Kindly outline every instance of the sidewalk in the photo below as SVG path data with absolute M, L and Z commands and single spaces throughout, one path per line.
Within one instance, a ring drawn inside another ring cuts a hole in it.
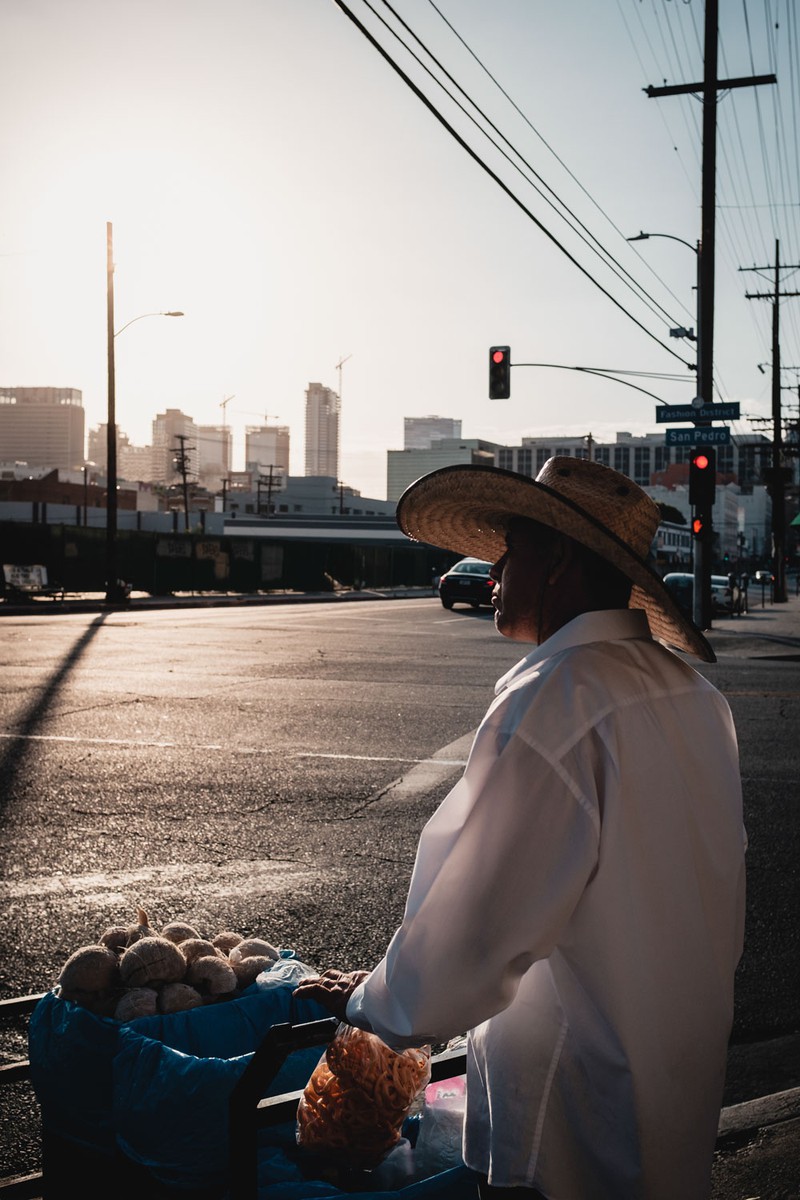
M 760 589 L 750 589 L 748 613 L 740 616 L 714 617 L 711 628 L 706 633 L 707 639 L 717 655 L 735 655 L 741 657 L 777 658 L 796 657 L 800 650 L 800 596 L 795 594 L 795 586 L 792 580 L 787 602 L 774 603 L 765 595 L 763 608 Z
M 714 1165 L 712 1200 L 800 1200 L 800 1086 L 791 1086 L 800 1081 L 800 1032 L 759 1044 L 732 1047 L 729 1057 L 725 1107 L 722 1111 Z M 800 597 L 794 594 L 794 580 L 786 603 L 773 604 L 765 594 L 763 608 L 760 588 L 750 589 L 750 612 L 742 616 L 715 618 L 706 635 L 719 660 L 729 657 L 793 661 L 800 659 Z
M 61 612 L 119 612 L 164 609 L 179 607 L 212 608 L 217 607 L 270 606 L 278 604 L 294 604 L 314 602 L 341 602 L 430 597 L 434 594 L 430 586 L 412 587 L 399 586 L 394 588 L 368 589 L 338 588 L 332 591 L 314 592 L 279 591 L 258 593 L 184 592 L 161 596 L 154 596 L 144 592 L 133 592 L 125 603 L 107 604 L 102 592 L 67 592 L 63 600 L 40 597 L 31 598 L 23 602 L 0 600 L 0 615 L 55 615 Z

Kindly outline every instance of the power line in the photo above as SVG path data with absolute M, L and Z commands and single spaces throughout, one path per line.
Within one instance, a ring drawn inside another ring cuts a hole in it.
M 663 349 L 691 370 L 692 365 L 654 334 L 600 283 L 567 249 L 559 240 L 536 216 L 454 128 L 443 115 L 348 7 L 343 0 L 333 0 L 338 8 L 344 13 L 454 139 L 506 194 L 584 276 L 640 329 Z
M 473 50 L 452 24 L 445 16 L 438 7 L 434 0 L 428 0 L 429 3 L 478 65 L 481 69 L 488 77 L 540 141 L 578 187 L 580 190 L 620 237 L 625 236 L 619 228 L 608 214 L 586 188 L 535 126 L 524 112 L 517 104 L 496 78 L 477 54 Z M 642 258 L 641 261 L 647 266 L 646 260 Z M 572 216 L 571 210 L 567 209 Z M 677 300 L 677 297 L 672 297 Z
M 577 228 L 556 208 L 556 204 L 531 180 L 442 83 L 403 40 L 374 9 L 369 0 L 363 0 L 364 4 L 419 65 L 490 143 L 572 230 L 612 271 L 624 285 L 634 292 L 660 320 L 656 307 L 671 326 L 678 322 L 630 273 L 602 244 L 580 219 L 558 195 L 458 82 L 415 32 L 394 9 L 388 0 L 382 0 L 383 4 L 424 51 L 451 83 L 509 148 L 576 224 Z M 469 49 L 450 24 L 446 22 L 465 47 Z M 476 61 L 483 66 L 477 56 L 470 50 Z M 596 244 L 590 246 L 589 239 Z

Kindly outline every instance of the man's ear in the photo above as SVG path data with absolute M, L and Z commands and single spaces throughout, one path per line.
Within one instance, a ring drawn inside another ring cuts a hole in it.
M 547 583 L 551 585 L 559 581 L 575 562 L 575 548 L 570 538 L 559 535 L 555 538 L 551 550 L 550 567 L 547 579 Z

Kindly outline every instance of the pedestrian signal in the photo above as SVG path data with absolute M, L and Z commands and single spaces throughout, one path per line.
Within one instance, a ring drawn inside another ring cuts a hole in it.
M 705 522 L 703 518 L 699 517 L 695 517 L 692 522 L 692 534 L 697 537 L 702 537 L 705 530 Z
M 689 488 L 689 499 L 691 504 L 697 508 L 708 511 L 715 503 L 716 477 L 716 449 L 710 446 L 703 446 L 693 450 L 690 461 Z
M 489 399 L 510 399 L 510 346 L 491 346 L 490 350 L 489 369 Z

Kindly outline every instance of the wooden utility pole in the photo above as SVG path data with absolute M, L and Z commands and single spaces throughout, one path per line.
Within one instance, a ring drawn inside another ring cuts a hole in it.
M 787 471 L 783 465 L 783 445 L 780 373 L 780 328 L 779 319 L 780 299 L 800 296 L 800 292 L 780 292 L 780 270 L 799 270 L 798 264 L 781 266 L 779 240 L 775 242 L 774 285 L 772 293 L 745 293 L 747 299 L 769 299 L 773 303 L 772 326 L 772 423 L 773 429 L 771 467 L 764 471 L 771 502 L 773 597 L 774 602 L 784 603 L 788 601 L 786 582 L 785 545 L 786 536 L 785 505 L 785 490 Z M 749 270 L 766 271 L 770 267 L 753 267 Z
M 189 509 L 188 486 L 188 465 L 189 453 L 186 448 L 187 435 L 183 434 L 179 434 L 175 436 L 180 444 L 175 450 L 175 464 L 182 477 L 182 486 L 184 502 L 184 519 L 185 531 L 189 533 Z
M 713 405 L 714 324 L 715 302 L 715 204 L 717 91 L 776 82 L 776 75 L 756 76 L 721 80 L 717 78 L 718 60 L 718 0 L 706 0 L 704 35 L 704 77 L 702 83 L 656 87 L 648 86 L 645 90 L 650 99 L 673 95 L 703 93 L 702 194 L 701 240 L 698 245 L 698 388 L 699 408 Z M 702 534 L 694 538 L 694 587 L 693 618 L 700 629 L 708 629 L 711 625 L 711 560 L 713 545 L 712 513 L 710 505 L 707 511 L 694 514 L 703 518 Z M 711 424 L 709 420 L 699 420 L 694 423 L 700 426 Z
M 272 496 L 274 485 L 274 477 L 273 472 L 277 464 L 267 464 L 269 472 L 266 482 L 267 488 L 267 516 L 271 516 L 272 504 Z M 261 516 L 261 489 L 264 482 L 259 471 L 258 477 L 256 481 L 257 489 L 257 515 Z

